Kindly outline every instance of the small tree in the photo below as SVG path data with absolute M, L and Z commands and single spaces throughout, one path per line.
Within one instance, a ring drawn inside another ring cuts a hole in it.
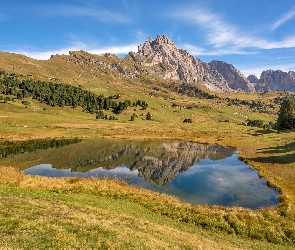
M 277 121 L 277 128 L 278 132 L 280 130 L 295 129 L 295 101 L 292 99 L 284 99 L 281 104 Z
M 146 116 L 146 120 L 151 120 L 152 116 L 149 111 Z
M 131 116 L 130 121 L 134 121 L 136 117 L 137 119 L 138 117 L 135 113 Z

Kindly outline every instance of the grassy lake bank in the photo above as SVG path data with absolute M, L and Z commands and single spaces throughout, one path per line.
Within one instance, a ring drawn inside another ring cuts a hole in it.
M 283 230 L 292 230 L 292 223 L 286 218 L 282 219 L 274 208 L 263 209 L 258 211 L 240 208 L 228 208 L 216 206 L 194 206 L 183 203 L 173 197 L 130 186 L 123 181 L 117 180 L 90 178 L 86 179 L 78 178 L 51 178 L 24 175 L 14 168 L 0 167 L 1 218 L 0 225 L 1 229 L 0 238 L 1 246 L 10 249 L 20 248 L 29 249 L 33 246 L 38 249 L 74 248 L 117 249 L 259 249 L 291 249 L 292 245 L 283 233 Z
M 0 103 L 1 116 L 0 137 L 2 141 L 10 141 L 51 138 L 81 138 L 176 139 L 202 143 L 216 144 L 237 149 L 240 153 L 240 158 L 259 171 L 259 176 L 266 178 L 269 185 L 280 191 L 280 202 L 279 206 L 256 210 L 215 206 L 194 206 L 181 202 L 173 197 L 161 195 L 127 185 L 122 181 L 100 180 L 99 185 L 97 179 L 81 179 L 69 178 L 53 179 L 23 175 L 17 169 L 9 168 L 3 159 L 0 178 L 2 209 L 0 237 L 3 248 L 30 248 L 35 245 L 37 249 L 60 248 L 108 248 L 177 249 L 181 248 L 194 249 L 293 249 L 295 241 L 295 172 L 294 167 L 295 157 L 295 131 L 289 131 L 278 133 L 274 130 L 245 126 L 245 118 L 235 113 L 246 114 L 253 119 L 259 118 L 267 122 L 276 120 L 276 115 L 249 111 L 246 107 L 230 107 L 225 103 L 213 104 L 212 100 L 181 98 L 182 105 L 195 103 L 195 109 L 177 109 L 170 107 L 171 102 L 160 98 L 149 98 L 147 111 L 153 114 L 152 120 L 136 119 L 133 123 L 128 119 L 136 111 L 140 118 L 141 110 L 125 110 L 118 121 L 96 120 L 94 116 L 77 108 L 63 107 L 51 107 L 30 98 L 30 105 L 26 107 L 19 101 Z M 195 121 L 189 125 L 181 121 L 190 116 Z M 18 162 L 20 170 L 23 163 Z M 33 112 L 34 105 L 37 111 Z

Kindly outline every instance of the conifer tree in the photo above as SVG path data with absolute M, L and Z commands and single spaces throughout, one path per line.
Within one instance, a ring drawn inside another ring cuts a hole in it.
M 282 101 L 277 121 L 277 128 L 278 132 L 280 130 L 295 129 L 295 101 L 292 99 L 286 99 Z

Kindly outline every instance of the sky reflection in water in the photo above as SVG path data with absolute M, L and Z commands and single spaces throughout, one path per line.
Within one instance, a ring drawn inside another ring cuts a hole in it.
M 121 166 L 108 170 L 101 167 L 82 172 L 74 172 L 70 169 L 56 169 L 50 164 L 42 164 L 29 168 L 24 171 L 28 174 L 35 175 L 40 175 L 52 177 L 72 176 L 79 177 L 105 177 L 122 179 L 130 184 L 159 192 L 173 195 L 184 201 L 194 204 L 213 204 L 229 206 L 241 206 L 256 209 L 260 207 L 264 207 L 278 204 L 278 193 L 267 186 L 265 179 L 258 178 L 257 171 L 250 168 L 245 163 L 238 160 L 237 154 L 233 154 L 232 156 L 219 160 L 202 159 L 184 171 L 180 171 L 162 186 L 158 186 L 151 177 L 148 181 L 143 178 L 138 176 L 141 172 L 141 176 L 146 174 L 149 163 L 144 167 L 139 167 L 131 171 L 122 161 Z

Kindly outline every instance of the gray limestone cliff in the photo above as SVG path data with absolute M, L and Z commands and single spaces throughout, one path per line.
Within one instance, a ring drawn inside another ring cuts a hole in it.
M 186 50 L 178 49 L 175 43 L 167 37 L 163 35 L 158 35 L 156 39 L 149 38 L 145 43 L 138 46 L 138 53 L 130 52 L 129 55 L 137 62 L 145 66 L 152 66 L 157 65 L 161 67 L 163 72 L 162 77 L 165 79 L 179 80 L 185 83 L 192 83 L 190 84 L 198 83 L 204 85 L 209 89 L 216 92 L 227 91 L 244 91 L 251 92 L 255 91 L 254 87 L 233 65 L 218 61 L 213 61 L 210 63 L 203 62 L 190 54 Z
M 259 78 L 255 75 L 251 74 L 253 75 L 250 75 L 247 77 L 248 81 L 254 84 L 260 83 L 259 82 Z
M 260 79 L 256 78 L 252 76 L 248 76 L 249 80 L 256 84 L 255 87 L 257 91 L 286 91 L 295 92 L 295 72 L 293 71 L 286 72 L 279 70 L 266 70 L 268 71 L 263 71 L 261 74 Z
M 158 35 L 156 39 L 148 39 L 145 43 L 138 46 L 138 53 L 130 52 L 129 54 L 134 60 L 145 66 L 152 66 L 157 65 L 162 68 L 162 78 L 167 79 L 179 80 L 187 83 L 199 83 L 205 85 L 209 89 L 213 91 L 231 91 L 225 79 L 216 71 L 211 69 L 210 65 L 196 58 L 187 52 L 186 50 L 178 49 L 174 42 L 164 35 Z
M 214 60 L 209 63 L 210 67 L 214 70 L 218 71 L 224 78 L 227 82 L 229 87 L 234 90 L 239 91 L 255 92 L 254 84 L 249 81 L 242 73 L 231 64 L 229 64 L 225 62 Z

